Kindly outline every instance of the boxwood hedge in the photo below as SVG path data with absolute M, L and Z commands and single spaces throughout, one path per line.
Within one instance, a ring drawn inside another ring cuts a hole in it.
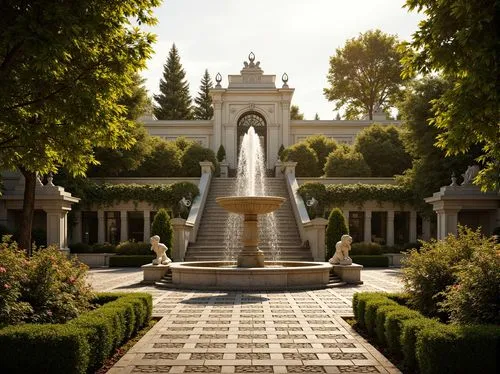
M 152 309 L 152 296 L 145 293 L 106 293 L 98 296 L 95 302 L 101 306 L 92 311 L 87 312 L 65 324 L 28 324 L 12 326 L 0 329 L 0 359 L 2 372 L 11 373 L 85 373 L 94 371 L 126 340 L 132 336 L 150 320 Z

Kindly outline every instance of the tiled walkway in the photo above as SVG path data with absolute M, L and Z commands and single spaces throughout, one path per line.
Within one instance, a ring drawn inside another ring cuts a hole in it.
M 340 316 L 352 316 L 351 303 L 352 293 L 360 291 L 397 291 L 401 287 L 397 269 L 363 270 L 362 278 L 366 284 L 358 286 L 306 291 L 266 292 L 222 292 L 206 291 L 162 290 L 138 284 L 143 274 L 137 270 L 117 269 L 102 269 L 91 271 L 91 281 L 96 290 L 133 291 L 149 291 L 154 297 L 154 315 L 163 318 L 111 369 L 110 373 L 305 373 L 313 372 L 322 373 L 397 373 L 397 369 L 353 330 Z

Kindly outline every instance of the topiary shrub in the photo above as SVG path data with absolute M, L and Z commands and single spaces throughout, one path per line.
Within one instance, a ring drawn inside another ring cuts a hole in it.
M 334 208 L 330 213 L 328 220 L 328 225 L 326 231 L 326 241 L 327 247 L 326 260 L 330 259 L 334 255 L 335 251 L 335 246 L 338 241 L 340 241 L 342 235 L 350 233 L 347 227 L 344 216 L 342 212 L 339 208 Z
M 93 245 L 92 246 L 91 252 L 94 253 L 115 253 L 116 249 L 116 247 L 114 244 L 108 243 L 97 243 Z
M 318 159 L 318 166 L 319 170 L 323 171 L 328 155 L 332 152 L 336 150 L 338 146 L 336 141 L 327 137 L 323 135 L 316 135 L 305 138 L 305 143 L 314 150 Z
M 457 236 L 449 235 L 445 240 L 425 242 L 420 250 L 411 250 L 404 260 L 402 279 L 406 290 L 411 296 L 409 304 L 427 316 L 438 317 L 445 321 L 449 319 L 448 312 L 442 309 L 441 304 L 445 299 L 446 291 L 458 283 L 459 279 L 457 270 L 471 259 L 475 251 L 482 251 L 489 247 L 494 247 L 492 241 L 482 237 L 480 231 L 474 231 L 465 227 L 459 227 Z
M 278 154 L 278 158 L 280 161 L 284 161 L 283 158 L 283 153 L 285 149 L 283 144 L 281 144 L 280 148 L 279 146 Z
M 72 244 L 69 244 L 68 246 L 70 250 L 71 253 L 92 253 L 92 249 L 93 249 L 92 245 L 85 243 L 76 243 Z
M 395 303 L 393 304 L 383 305 L 377 308 L 375 318 L 375 333 L 376 339 L 381 345 L 387 346 L 387 342 L 385 332 L 385 322 L 387 314 L 392 311 L 396 310 L 399 308 L 405 308 Z
M 123 255 L 152 255 L 151 248 L 151 244 L 149 243 L 129 241 L 119 243 L 116 247 L 116 253 Z
M 173 244 L 173 230 L 170 221 L 170 217 L 166 209 L 162 209 L 164 208 L 158 210 L 153 220 L 151 231 L 151 235 L 158 235 L 160 238 L 160 242 L 164 243 L 168 247 L 167 256 L 171 258 L 171 251 Z
M 282 154 L 283 156 L 283 161 L 294 161 L 298 163 L 295 170 L 295 174 L 300 177 L 319 177 L 322 173 L 321 169 L 318 168 L 318 159 L 316 154 L 313 149 L 304 143 L 297 143 L 285 149 Z
M 344 144 L 328 155 L 324 168 L 324 174 L 328 177 L 367 177 L 371 176 L 371 171 L 368 165 L 365 161 L 361 153 L 354 151 Z
M 424 317 L 419 312 L 409 309 L 405 307 L 401 306 L 400 308 L 392 310 L 386 314 L 384 329 L 385 329 L 385 336 L 387 343 L 387 345 L 392 354 L 398 357 L 402 357 L 403 353 L 402 346 L 400 341 L 403 321 L 413 319 L 421 319 Z
M 201 176 L 201 168 L 199 163 L 203 161 L 210 161 L 217 169 L 218 163 L 215 154 L 210 148 L 206 148 L 195 142 L 193 142 L 188 146 L 182 154 L 181 158 L 182 170 L 182 175 L 189 177 L 197 177 Z
M 403 356 L 403 363 L 409 372 L 414 372 L 418 366 L 416 355 L 416 344 L 418 336 L 423 329 L 441 324 L 434 320 L 426 318 L 420 318 L 416 319 L 411 319 L 403 320 L 401 324 L 401 331 L 400 340 Z
M 121 173 L 127 176 L 156 177 L 169 177 L 180 176 L 181 172 L 181 151 L 175 142 L 170 142 L 157 138 L 152 138 L 151 143 L 152 151 L 146 156 L 144 160 L 136 170 Z
M 373 242 L 360 242 L 358 243 L 354 243 L 351 245 L 351 249 L 350 254 L 355 255 L 381 255 L 383 252 L 382 247 L 380 244 Z
M 152 262 L 155 257 L 152 255 L 120 255 L 116 256 L 109 257 L 109 267 L 139 267 L 143 265 L 152 263 Z
M 364 325 L 369 335 L 375 337 L 376 316 L 376 312 L 381 306 L 388 305 L 398 305 L 395 301 L 389 299 L 386 295 L 382 295 L 378 294 L 366 300 L 366 303 L 364 317 Z
M 224 146 L 221 144 L 217 152 L 216 158 L 217 156 L 217 161 L 220 163 L 224 161 L 226 157 L 226 152 Z
M 379 255 L 353 255 L 355 256 L 350 256 L 353 262 L 364 266 L 365 267 L 388 267 L 389 265 L 389 258 L 385 256 Z

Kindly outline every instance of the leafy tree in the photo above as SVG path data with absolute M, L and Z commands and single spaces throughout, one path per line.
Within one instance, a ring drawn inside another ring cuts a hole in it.
M 293 145 L 285 149 L 282 154 L 283 161 L 293 161 L 297 162 L 296 170 L 295 171 L 297 176 L 301 176 L 316 177 L 320 176 L 322 173 L 318 166 L 318 158 L 314 150 L 310 146 L 305 143 L 301 142 Z
M 217 152 L 217 161 L 219 162 L 223 162 L 225 160 L 226 156 L 226 154 L 224 146 L 221 144 Z
M 170 217 L 166 209 L 160 208 L 154 217 L 152 224 L 151 231 L 151 236 L 157 235 L 160 237 L 160 241 L 168 247 L 167 256 L 171 258 L 171 252 L 173 245 L 173 231 L 172 226 L 170 222 Z
M 314 121 L 315 120 L 320 120 L 320 118 L 318 114 L 319 113 L 315 113 Z
M 0 157 L 1 167 L 20 170 L 25 179 L 25 186 L 22 223 L 20 229 L 20 246 L 30 251 L 31 235 L 35 196 L 36 175 L 54 172 L 64 166 L 73 174 L 83 174 L 89 164 L 95 163 L 94 147 L 130 147 L 134 141 L 130 133 L 134 126 L 120 100 L 129 90 L 135 73 L 143 67 L 152 50 L 153 35 L 136 28 L 133 23 L 153 25 L 152 8 L 160 4 L 158 0 L 135 0 L 131 2 L 98 2 L 83 0 L 78 2 L 62 0 L 57 2 L 28 2 L 21 6 L 18 2 L 1 2 L 2 25 L 0 32 Z
M 500 186 L 500 131 L 499 59 L 498 16 L 500 12 L 500 3 L 496 0 L 473 1 L 455 0 L 440 2 L 425 0 L 406 0 L 406 7 L 412 10 L 423 11 L 427 17 L 419 25 L 419 29 L 413 36 L 413 40 L 408 44 L 404 61 L 406 75 L 438 71 L 449 84 L 441 95 L 433 101 L 432 124 L 443 131 L 438 134 L 437 145 L 449 154 L 467 153 L 476 144 L 482 145 L 483 154 L 477 159 L 484 165 L 475 181 L 485 189 L 498 190 Z
M 327 77 L 330 87 L 324 89 L 324 93 L 328 100 L 335 102 L 335 109 L 346 108 L 346 119 L 357 119 L 360 114 L 368 114 L 370 120 L 373 120 L 373 113 L 377 108 L 386 109 L 394 105 L 401 92 L 402 78 L 401 79 L 402 66 L 400 62 L 401 54 L 398 50 L 399 41 L 396 36 L 386 34 L 379 30 L 365 32 L 358 37 L 348 40 L 343 48 L 337 49 L 335 55 L 330 58 L 330 68 Z
M 324 168 L 325 176 L 330 177 L 368 177 L 371 175 L 371 171 L 362 154 L 345 145 L 343 145 L 338 147 L 335 151 L 329 154 Z
M 195 142 L 192 142 L 185 150 L 182 154 L 181 158 L 182 168 L 182 175 L 186 176 L 191 177 L 201 176 L 201 168 L 199 163 L 203 161 L 211 161 L 216 168 L 218 165 L 215 153 L 210 148 L 206 148 Z
M 429 124 L 429 119 L 432 115 L 432 101 L 441 95 L 449 84 L 439 77 L 425 77 L 410 84 L 405 93 L 404 99 L 398 107 L 403 123 L 402 140 L 405 148 L 412 158 L 412 166 L 398 179 L 398 183 L 412 189 L 415 196 L 415 201 L 420 201 L 419 211 L 430 214 L 432 208 L 422 200 L 426 197 L 429 197 L 442 186 L 450 183 L 451 174 L 458 176 L 463 173 L 477 155 L 477 146 L 474 151 L 467 155 L 446 156 L 446 152 L 435 145 L 436 140 L 441 130 Z
M 197 98 L 195 98 L 194 118 L 201 120 L 208 120 L 212 119 L 214 111 L 212 104 L 212 99 L 209 93 L 209 89 L 213 88 L 213 83 L 207 69 L 205 69 L 205 72 L 201 80 L 200 90 Z
M 160 81 L 160 94 L 153 96 L 157 104 L 154 109 L 154 113 L 157 119 L 162 120 L 188 120 L 193 119 L 193 115 L 191 106 L 192 102 L 189 90 L 189 85 L 185 78 L 185 72 L 180 61 L 180 57 L 174 43 L 171 48 L 165 65 L 164 66 L 163 77 Z
M 318 160 L 318 166 L 319 170 L 323 170 L 327 158 L 329 154 L 335 150 L 338 146 L 335 140 L 328 138 L 323 135 L 315 135 L 309 137 L 305 139 L 305 143 L 311 147 L 315 152 L 317 156 Z
M 334 255 L 336 243 L 341 239 L 342 235 L 350 233 L 346 224 L 344 216 L 342 212 L 339 208 L 334 208 L 331 212 L 328 219 L 328 223 L 326 231 L 326 242 L 327 246 L 326 261 L 327 261 Z
M 298 105 L 291 105 L 290 110 L 290 119 L 293 120 L 303 120 L 304 118 L 304 114 L 299 112 L 299 108 Z
M 340 119 L 341 121 L 341 117 L 338 111 L 335 118 L 335 120 L 339 121 Z
M 136 170 L 135 170 L 124 175 L 149 177 L 171 177 L 180 176 L 182 168 L 181 163 L 181 157 L 182 153 L 175 142 L 171 142 L 155 137 L 150 137 L 148 143 L 151 148 L 151 152 L 146 156 L 144 160 Z
M 354 149 L 362 154 L 364 159 L 370 168 L 373 176 L 378 177 L 390 177 L 402 173 L 411 166 L 411 160 L 410 156 L 406 151 L 400 136 L 400 130 L 394 126 L 383 126 L 378 124 L 374 124 L 364 129 L 358 134 L 354 145 Z

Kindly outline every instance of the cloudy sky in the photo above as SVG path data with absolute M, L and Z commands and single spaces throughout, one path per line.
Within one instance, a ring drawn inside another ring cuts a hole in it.
M 409 12 L 402 7 L 404 0 L 177 0 L 164 0 L 163 5 L 154 11 L 159 22 L 151 31 L 157 34 L 157 42 L 154 47 L 155 53 L 143 75 L 150 93 L 157 93 L 165 61 L 173 42 L 177 46 L 193 98 L 197 95 L 203 71 L 207 68 L 213 79 L 219 71 L 223 77 L 222 86 L 227 87 L 227 75 L 239 73 L 250 51 L 254 52 L 265 74 L 276 74 L 277 86 L 281 86 L 281 76 L 285 71 L 289 77 L 289 86 L 295 88 L 293 104 L 298 104 L 306 119 L 313 119 L 316 112 L 323 119 L 334 119 L 333 104 L 324 99 L 323 90 L 327 85 L 326 77 L 329 66 L 329 57 L 348 40 L 368 30 L 378 28 L 387 33 L 398 35 L 401 40 L 408 40 L 415 31 L 422 15 Z

